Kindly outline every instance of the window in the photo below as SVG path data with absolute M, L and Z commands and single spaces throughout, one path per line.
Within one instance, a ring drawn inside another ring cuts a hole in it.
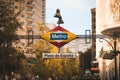
M 45 14 L 42 14 L 42 16 L 45 16 Z
M 45 7 L 45 5 L 42 5 L 42 7 Z
M 15 6 L 15 9 L 18 9 L 18 6 Z
M 24 17 L 24 15 L 21 15 L 21 17 Z
M 24 23 L 24 22 L 20 22 L 20 23 L 23 27 Z
M 42 13 L 45 13 L 43 10 Z

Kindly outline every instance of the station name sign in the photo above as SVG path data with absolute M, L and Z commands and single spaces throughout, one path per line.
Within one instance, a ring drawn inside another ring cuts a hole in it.
M 74 53 L 42 53 L 42 57 L 45 58 L 76 58 L 78 56 Z
M 74 34 L 65 29 L 60 26 L 59 26 L 55 27 L 55 28 L 51 30 L 47 33 L 43 35 L 42 34 L 42 39 L 43 39 L 51 43 L 57 47 L 59 48 L 66 44 L 67 43 L 77 38 L 78 37 Z

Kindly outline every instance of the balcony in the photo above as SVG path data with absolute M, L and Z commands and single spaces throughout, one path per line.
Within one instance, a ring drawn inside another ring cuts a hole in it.
M 32 13 L 33 15 L 34 11 L 33 8 L 27 8 L 27 13 Z
M 118 2 L 114 0 L 112 1 L 108 0 L 108 2 L 105 7 L 105 16 L 103 16 L 103 20 L 102 20 L 104 24 L 101 31 L 104 35 L 113 35 L 111 34 L 115 33 L 119 34 L 120 32 L 120 11 L 119 6 L 120 8 L 120 4 L 119 0 L 118 1 Z M 108 7 L 109 6 L 111 7 Z
M 29 7 L 33 7 L 34 6 L 34 2 L 29 2 L 28 0 L 27 5 Z
M 118 33 L 120 36 L 120 21 L 119 23 L 109 24 L 111 25 L 106 25 L 102 28 L 101 33 L 102 31 L 102 34 L 108 35 L 112 35 L 114 33 Z
M 32 30 L 33 28 L 33 26 L 31 25 L 27 25 L 27 30 Z
M 33 16 L 29 16 L 28 15 L 27 20 L 33 22 L 34 19 Z

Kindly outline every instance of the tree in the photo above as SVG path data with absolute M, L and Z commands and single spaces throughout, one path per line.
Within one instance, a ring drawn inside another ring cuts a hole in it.
M 0 0 L 0 56 L 1 54 L 0 58 L 1 56 L 0 60 L 1 58 L 0 63 L 1 63 L 0 66 L 2 70 L 0 70 L 0 74 L 4 77 L 3 78 L 2 80 L 5 80 L 5 75 L 11 75 L 12 70 L 13 71 L 14 71 L 18 70 L 17 71 L 21 68 L 22 60 L 24 57 L 24 55 L 20 52 L 19 52 L 12 46 L 12 42 L 16 40 L 14 39 L 10 36 L 17 35 L 16 33 L 18 28 L 21 28 L 21 26 L 18 21 L 17 18 L 17 17 L 13 10 L 12 5 L 10 1 L 2 0 Z
M 46 64 L 46 60 L 42 57 L 42 53 L 49 53 L 51 49 L 51 47 L 50 43 L 44 40 L 40 39 L 41 40 L 35 41 L 37 42 L 33 45 L 34 47 L 36 58 L 34 59 L 35 61 L 34 60 L 35 64 L 34 62 L 33 66 L 31 66 L 31 73 L 35 75 L 36 77 L 38 74 L 39 77 L 44 78 L 48 76 L 47 73 L 48 75 Z M 49 31 L 49 30 L 45 25 L 44 27 L 42 23 L 38 23 L 38 24 L 40 35 L 43 35 L 44 33 Z
M 11 4 L 10 3 L 6 1 L 0 0 L 0 40 L 2 41 L 0 41 L 2 44 L 5 40 L 3 39 L 7 39 L 6 40 L 7 43 L 11 43 L 13 39 L 10 38 L 11 35 L 15 35 L 18 28 L 22 27 L 21 26 L 16 18 L 17 18 L 14 12 L 10 6 Z
M 79 74 L 79 64 L 77 59 L 76 58 L 74 59 L 48 59 L 50 58 L 45 59 L 42 57 L 42 53 L 52 53 L 50 54 L 58 53 L 58 48 L 54 46 L 48 42 L 41 39 L 42 40 L 37 41 L 39 42 L 34 45 L 34 46 L 36 53 L 35 51 L 36 55 L 36 58 L 34 66 L 32 67 L 32 71 L 34 75 L 39 75 L 39 77 L 49 77 L 54 78 L 52 79 L 64 77 L 66 80 L 70 80 L 68 79 L 72 77 L 70 76 L 78 76 Z M 41 25 L 43 24 L 39 23 L 40 35 L 43 35 L 44 33 L 49 31 L 50 30 L 46 28 L 48 27 Z M 70 53 L 68 52 L 70 52 L 69 48 L 66 48 L 66 52 Z

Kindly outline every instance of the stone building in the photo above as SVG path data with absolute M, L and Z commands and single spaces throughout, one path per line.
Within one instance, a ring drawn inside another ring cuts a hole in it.
M 95 76 L 99 76 L 99 64 L 96 58 L 96 35 L 97 37 L 96 32 L 96 8 L 92 8 L 91 11 L 91 13 L 92 17 L 91 15 L 92 27 L 92 41 L 91 54 L 91 69 L 90 69 L 92 74 Z
M 46 6 L 46 0 L 9 0 L 11 3 L 11 5 L 14 11 L 17 15 L 17 18 L 20 23 L 21 23 L 22 27 L 22 29 L 19 29 L 17 32 L 18 35 L 28 36 L 29 35 L 40 35 L 39 32 L 38 23 L 45 23 Z M 23 50 L 24 53 L 27 57 L 34 56 L 30 54 L 33 54 L 32 44 L 33 44 L 37 41 L 34 39 L 35 40 L 29 39 L 31 40 L 25 39 L 20 39 L 19 43 L 15 44 L 15 45 Z
M 99 61 L 100 75 L 102 80 L 120 80 L 120 52 L 119 54 L 120 48 L 120 44 L 119 46 L 120 42 L 119 38 L 120 32 L 120 14 L 119 16 L 120 12 L 120 0 L 96 0 L 96 33 L 99 34 L 103 35 L 107 35 L 107 37 L 102 37 L 102 39 L 98 39 L 97 38 L 96 45 L 96 51 L 97 55 L 96 56 Z M 101 41 L 102 40 L 102 43 Z

